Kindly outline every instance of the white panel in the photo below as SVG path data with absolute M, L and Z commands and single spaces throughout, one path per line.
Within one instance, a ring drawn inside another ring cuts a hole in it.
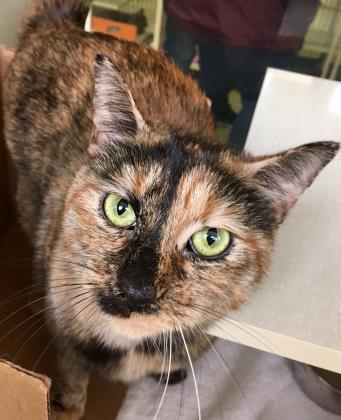
M 277 336 L 285 336 L 287 345 L 292 338 L 292 349 L 287 349 L 289 353 L 273 350 L 280 354 L 295 354 L 296 359 L 320 366 L 334 365 L 336 370 L 340 371 L 341 361 L 341 152 L 321 173 L 313 184 L 302 196 L 280 229 L 270 271 L 249 303 L 230 316 L 241 324 L 264 329 L 272 338 L 272 343 L 276 348 Z M 305 143 L 322 140 L 332 140 L 341 141 L 341 83 L 280 70 L 268 69 L 247 140 L 246 149 L 255 154 L 263 154 L 276 152 Z M 321 364 L 321 356 L 329 354 L 328 349 L 333 351 L 333 358 Z M 309 357 L 305 346 L 297 346 L 298 340 L 313 347 Z M 327 352 L 316 353 L 318 346 L 323 346 Z M 226 331 L 226 323 L 220 325 L 220 332 L 222 325 Z M 238 340 L 237 328 L 234 339 Z M 249 345 L 254 346 L 250 337 Z M 245 333 L 242 340 L 245 344 Z

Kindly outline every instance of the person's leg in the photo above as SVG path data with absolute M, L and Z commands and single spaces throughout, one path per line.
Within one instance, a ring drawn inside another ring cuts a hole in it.
M 196 51 L 196 37 L 192 34 L 185 31 L 180 27 L 176 23 L 172 18 L 168 16 L 166 24 L 166 39 L 163 46 L 165 54 L 185 73 L 188 73 L 190 65 L 195 55 Z
M 216 121 L 225 120 L 228 112 L 227 95 L 231 87 L 228 73 L 226 70 L 225 62 L 228 58 L 228 52 L 229 48 L 226 45 L 205 39 L 199 38 L 199 54 L 200 62 L 199 85 L 210 99 L 212 102 L 212 111 Z
M 233 123 L 231 130 L 229 134 L 227 143 L 229 149 L 236 151 L 243 151 L 247 137 L 252 120 L 257 101 L 250 101 L 244 101 L 242 109 L 236 117 Z
M 243 104 L 242 109 L 235 120 L 230 133 L 228 141 L 228 146 L 232 149 L 239 151 L 243 150 L 251 123 L 258 98 L 267 68 L 270 67 L 285 69 L 289 67 L 293 54 L 272 52 L 257 49 L 239 48 L 233 48 L 231 51 L 229 65 L 229 72 L 241 93 Z

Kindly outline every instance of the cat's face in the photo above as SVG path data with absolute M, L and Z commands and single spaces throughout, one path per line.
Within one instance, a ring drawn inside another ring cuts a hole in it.
M 127 90 L 109 61 L 102 58 L 96 64 L 97 73 L 94 111 L 97 133 L 90 149 L 89 158 L 75 178 L 66 198 L 60 232 L 53 251 L 50 268 L 49 299 L 59 327 L 81 339 L 96 337 L 108 345 L 127 347 L 144 338 L 175 330 L 180 326 L 185 331 L 197 327 L 204 328 L 217 317 L 240 305 L 247 297 L 266 269 L 272 248 L 275 231 L 300 194 L 311 182 L 318 172 L 335 155 L 338 145 L 331 143 L 321 143 L 303 147 L 271 157 L 255 159 L 230 155 L 226 150 L 201 143 L 190 137 L 184 138 L 168 131 L 148 128 L 137 111 Z M 111 102 L 118 96 L 126 103 L 117 110 Z M 114 90 L 107 89 L 111 73 Z

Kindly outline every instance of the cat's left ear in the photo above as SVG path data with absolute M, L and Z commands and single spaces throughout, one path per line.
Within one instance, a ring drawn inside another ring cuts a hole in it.
M 139 131 L 146 129 L 146 125 L 140 113 L 137 109 L 131 94 L 119 71 L 107 56 L 97 53 L 94 64 L 94 74 L 95 80 L 94 84 L 93 105 L 93 121 L 95 126 L 96 132 L 91 141 L 90 149 L 96 149 L 96 147 L 111 141 L 126 141 L 133 140 Z
M 278 154 L 249 160 L 245 166 L 248 175 L 252 181 L 265 197 L 271 203 L 276 214 L 275 219 L 277 223 L 281 223 L 289 211 L 306 188 L 310 186 L 315 178 L 322 169 L 334 158 L 340 147 L 340 144 L 336 142 L 316 142 L 297 147 Z

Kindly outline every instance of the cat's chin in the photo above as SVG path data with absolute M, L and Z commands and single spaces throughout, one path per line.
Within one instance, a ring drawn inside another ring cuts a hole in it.
M 139 341 L 143 339 L 158 335 L 165 332 L 172 330 L 171 322 L 154 315 L 148 315 L 132 312 L 129 318 L 125 318 L 114 316 L 107 317 L 107 327 L 111 326 L 113 335 L 119 334 L 122 338 L 125 337 L 129 340 Z

